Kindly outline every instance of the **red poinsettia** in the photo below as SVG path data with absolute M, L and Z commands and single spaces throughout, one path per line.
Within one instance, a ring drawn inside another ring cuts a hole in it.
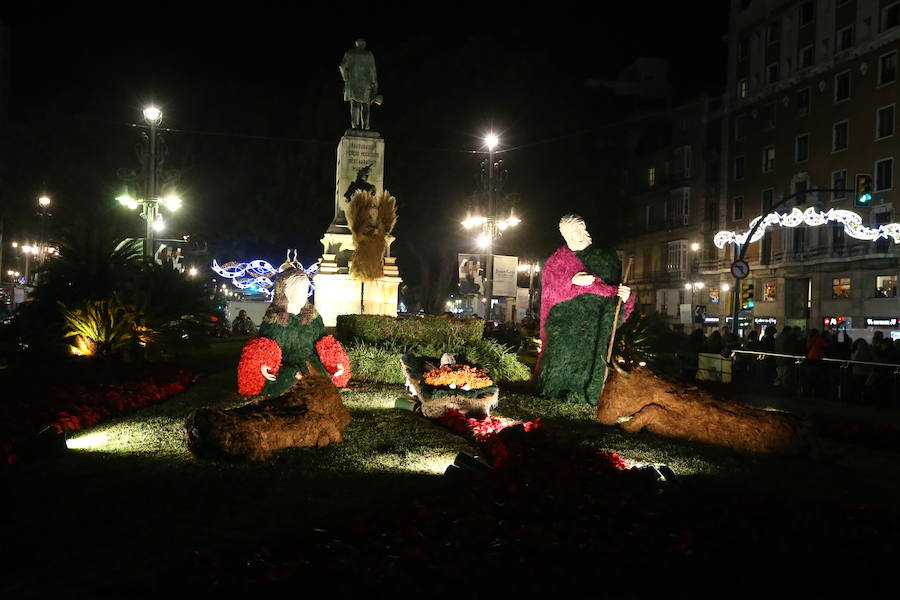
M 250 396 L 260 395 L 266 382 L 261 369 L 265 365 L 271 374 L 276 374 L 281 365 L 282 357 L 281 349 L 276 341 L 263 337 L 259 337 L 249 340 L 244 346 L 238 368 L 238 390 L 241 395 Z
M 340 343 L 331 335 L 327 335 L 316 342 L 316 349 L 320 359 L 328 372 L 331 376 L 336 387 L 341 388 L 346 388 L 351 377 L 350 362 L 347 354 Z

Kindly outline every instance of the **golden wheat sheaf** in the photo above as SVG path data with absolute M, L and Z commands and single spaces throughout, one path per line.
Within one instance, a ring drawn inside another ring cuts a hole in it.
M 353 254 L 350 270 L 350 276 L 357 280 L 371 281 L 381 278 L 384 274 L 384 259 L 388 235 L 392 232 L 397 220 L 396 199 L 386 190 L 374 194 L 360 189 L 353 194 L 346 215 L 356 249 Z

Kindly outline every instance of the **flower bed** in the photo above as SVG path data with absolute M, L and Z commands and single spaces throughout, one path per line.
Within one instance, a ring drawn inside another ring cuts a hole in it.
M 127 380 L 112 384 L 91 383 L 53 384 L 42 389 L 35 384 L 18 393 L 15 399 L 9 398 L 0 405 L 0 465 L 11 465 L 18 462 L 39 433 L 47 429 L 62 433 L 93 426 L 102 421 L 132 409 L 149 405 L 169 398 L 183 391 L 195 378 L 193 374 L 184 369 L 154 365 L 152 368 L 136 369 L 127 373 Z
M 640 594 L 654 587 L 729 590 L 770 589 L 803 585 L 815 587 L 844 579 L 855 583 L 890 580 L 900 553 L 895 541 L 900 529 L 897 511 L 885 506 L 860 505 L 729 488 L 707 480 L 661 485 L 644 469 L 629 469 L 617 455 L 586 446 L 562 443 L 549 436 L 540 422 L 510 423 L 497 418 L 469 419 L 457 411 L 448 411 L 435 420 L 457 434 L 468 435 L 486 451 L 493 469 L 432 497 L 410 501 L 407 505 L 359 514 L 326 529 L 310 527 L 250 548 L 208 549 L 195 552 L 176 578 L 188 580 L 188 587 L 209 594 L 217 591 L 288 592 L 324 585 L 334 596 L 368 590 L 416 590 L 424 597 L 447 597 L 450 591 L 462 592 L 457 577 L 460 572 L 488 582 L 492 594 L 534 596 L 537 590 L 559 593 L 563 589 L 625 590 Z

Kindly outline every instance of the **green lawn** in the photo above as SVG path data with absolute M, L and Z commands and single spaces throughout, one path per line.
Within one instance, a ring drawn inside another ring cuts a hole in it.
M 0 473 L 0 483 L 5 491 L 2 524 L 4 547 L 16 549 L 4 566 L 15 575 L 1 579 L 0 594 L 9 598 L 43 594 L 50 574 L 67 584 L 66 590 L 99 590 L 98 584 L 120 587 L 153 575 L 184 559 L 192 549 L 227 544 L 265 541 L 297 526 L 327 526 L 343 517 L 383 506 L 403 507 L 404 500 L 453 491 L 440 475 L 458 452 L 474 450 L 461 438 L 411 413 L 392 408 L 394 399 L 404 393 L 402 386 L 367 385 L 342 393 L 353 417 L 342 444 L 322 449 L 290 449 L 267 462 L 247 464 L 195 460 L 183 444 L 183 420 L 188 412 L 202 405 L 232 406 L 241 402 L 235 392 L 234 369 L 240 342 L 215 345 L 191 360 L 209 372 L 177 398 L 74 435 L 69 444 L 79 447 L 61 456 Z M 573 441 L 613 450 L 633 464 L 668 463 L 685 482 L 714 480 L 725 485 L 779 490 L 785 497 L 822 496 L 896 503 L 900 498 L 900 486 L 889 476 L 897 454 L 834 444 L 823 446 L 816 458 L 744 457 L 724 449 L 641 434 L 632 435 L 594 422 L 590 407 L 549 402 L 526 392 L 501 392 L 500 416 L 523 420 L 541 417 L 548 431 Z

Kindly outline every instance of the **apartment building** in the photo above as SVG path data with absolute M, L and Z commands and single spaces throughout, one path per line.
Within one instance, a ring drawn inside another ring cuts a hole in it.
M 707 314 L 718 314 L 723 291 L 701 272 L 705 264 L 717 261 L 717 253 L 711 242 L 719 221 L 719 163 L 722 121 L 721 99 L 705 97 L 647 116 L 636 124 L 637 135 L 626 183 L 630 201 L 626 241 L 621 245 L 625 256 L 634 264 L 629 280 L 641 311 L 665 313 L 673 325 L 682 326 L 693 322 L 696 315 L 702 323 Z
M 721 193 L 718 213 L 718 230 L 746 231 L 755 217 L 766 214 L 786 199 L 779 212 L 812 207 L 819 211 L 838 209 L 856 211 L 864 225 L 873 228 L 898 220 L 897 161 L 900 156 L 895 116 L 900 99 L 897 69 L 900 46 L 900 0 L 733 0 L 728 35 L 729 63 L 722 137 Z M 831 221 L 819 226 L 771 227 L 761 241 L 750 244 L 746 256 L 752 270 L 745 282 L 753 284 L 755 307 L 744 316 L 758 324 L 797 325 L 808 328 L 829 326 L 898 328 L 900 309 L 896 281 L 900 272 L 900 247 L 887 238 L 875 241 L 855 239 L 842 224 Z M 701 277 L 718 287 L 736 282 L 727 270 L 733 259 L 733 247 L 718 250 L 716 259 L 701 264 Z M 874 195 L 868 206 L 856 206 L 855 182 L 858 174 L 871 174 Z

